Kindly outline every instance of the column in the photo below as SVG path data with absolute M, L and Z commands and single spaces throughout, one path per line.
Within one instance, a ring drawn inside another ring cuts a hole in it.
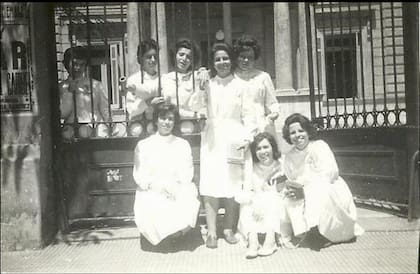
M 132 2 L 128 2 L 127 5 L 127 44 L 128 52 L 126 58 L 128 64 L 128 68 L 127 72 L 128 76 L 138 71 L 139 71 L 140 67 L 137 61 L 137 48 L 139 44 L 139 7 L 140 3 Z
M 165 6 L 165 2 L 151 2 L 151 37 L 156 40 L 159 44 L 159 53 L 160 75 L 164 74 L 168 72 L 168 57 L 167 38 L 166 27 Z
M 223 2 L 222 6 L 223 10 L 223 18 L 224 36 L 225 36 L 224 41 L 229 44 L 233 43 L 232 42 L 232 34 L 231 7 L 231 3 L 229 2 Z
M 274 14 L 275 56 L 276 85 L 276 89 L 280 92 L 291 92 L 295 91 L 293 87 L 292 60 L 291 38 L 290 31 L 289 8 L 289 3 L 280 2 L 276 2 L 274 5 Z
M 298 70 L 297 68 L 298 78 L 298 93 L 305 93 L 309 92 L 308 71 L 308 60 L 306 34 L 306 27 L 305 2 L 298 2 L 298 19 L 299 27 L 298 25 L 299 33 L 299 42 L 297 58 L 298 58 L 297 62 Z

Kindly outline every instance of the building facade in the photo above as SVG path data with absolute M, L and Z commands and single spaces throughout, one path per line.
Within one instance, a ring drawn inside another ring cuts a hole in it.
M 120 79 L 139 70 L 136 54 L 140 40 L 152 37 L 159 42 L 159 67 L 162 74 L 172 70 L 175 41 L 180 37 L 188 37 L 197 42 L 201 50 L 200 65 L 208 68 L 210 46 L 216 41 L 232 42 L 243 34 L 253 35 L 262 47 L 262 55 L 257 61 L 257 67 L 269 73 L 275 85 L 277 98 L 281 106 L 281 115 L 276 124 L 279 134 L 285 117 L 294 112 L 299 112 L 311 118 L 319 126 L 319 134 L 333 146 L 342 174 L 360 201 L 375 198 L 390 206 L 414 209 L 414 215 L 418 216 L 418 202 L 409 198 L 418 190 L 411 185 L 411 157 L 418 148 L 419 42 L 419 3 L 346 3 L 340 2 L 288 3 L 274 2 L 246 3 L 234 2 L 212 3 L 126 3 L 76 2 L 55 4 L 27 3 L 2 3 L 2 88 L 1 92 L 2 120 L 2 189 L 2 248 L 13 249 L 42 246 L 48 243 L 58 230 L 65 233 L 78 223 L 106 218 L 124 218 L 131 217 L 135 186 L 131 177 L 133 150 L 138 139 L 148 135 L 148 117 L 143 118 L 141 135 L 131 134 L 126 114 L 125 98 L 120 91 Z M 88 63 L 90 75 L 104 85 L 113 120 L 108 137 L 100 137 L 94 133 L 83 137 L 81 124 L 73 124 L 75 134 L 68 138 L 62 135 L 57 83 L 68 76 L 62 62 L 65 50 L 78 44 L 87 47 L 90 53 Z M 195 173 L 194 181 L 198 184 L 199 148 L 199 129 L 197 120 L 183 121 L 184 136 L 193 146 Z M 286 152 L 289 146 L 283 141 L 281 151 Z M 111 134 L 115 128 L 119 129 L 117 134 Z

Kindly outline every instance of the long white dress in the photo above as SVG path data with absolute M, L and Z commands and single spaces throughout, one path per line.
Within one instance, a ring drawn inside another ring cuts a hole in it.
M 285 199 L 285 219 L 281 221 L 286 223 L 290 222 L 294 233 L 296 235 L 306 232 L 311 228 L 317 226 L 320 233 L 332 242 L 341 242 L 349 240 L 363 233 L 363 229 L 356 223 L 357 217 L 356 207 L 354 203 L 352 194 L 346 183 L 339 175 L 338 168 L 334 155 L 327 143 L 321 140 L 310 141 L 307 147 L 302 151 L 293 148 L 290 152 L 286 154 L 284 161 L 284 171 L 288 179 L 299 183 L 303 185 L 305 198 L 297 201 L 289 199 Z M 282 234 L 288 234 L 288 231 L 282 229 Z
M 282 210 L 281 204 L 283 196 L 276 191 L 276 185 L 269 185 L 268 180 L 275 169 L 280 173 L 282 169 L 280 161 L 276 160 L 270 165 L 266 166 L 259 163 L 254 163 L 252 180 L 244 185 L 244 192 L 248 194 L 246 198 L 241 202 L 240 209 L 240 214 L 238 226 L 238 229 L 246 238 L 250 232 L 259 233 L 266 233 L 273 232 L 280 233 L 280 221 Z
M 162 94 L 165 99 L 169 99 L 172 104 L 177 104 L 177 86 L 178 88 L 178 96 L 179 110 L 181 118 L 192 118 L 201 111 L 202 107 L 203 107 L 204 91 L 200 89 L 198 78 L 198 72 L 194 70 L 194 78 L 191 72 L 185 73 L 181 73 L 173 71 L 163 75 L 162 78 Z
M 149 107 L 146 101 L 153 97 L 158 96 L 158 82 L 159 78 L 157 72 L 155 75 L 151 75 L 144 71 L 139 71 L 127 78 L 127 86 L 135 86 L 135 90 L 132 92 L 128 92 L 126 96 L 126 103 L 127 111 L 129 115 L 129 120 L 137 117 L 146 111 Z
M 266 117 L 266 115 L 272 112 L 280 113 L 280 106 L 274 93 L 275 89 L 272 81 L 270 75 L 266 72 L 256 69 L 250 71 L 246 71 L 236 70 L 234 74 L 236 78 L 240 79 L 246 82 L 252 95 L 254 104 L 254 114 L 256 117 L 259 132 L 267 132 L 272 134 L 276 139 L 277 143 L 279 143 L 278 137 L 275 129 L 274 122 Z
M 200 205 L 197 188 L 192 181 L 193 175 L 193 166 L 191 148 L 188 142 L 182 138 L 171 135 L 169 136 L 162 136 L 157 133 L 139 142 L 135 148 L 135 152 L 133 176 L 137 186 L 134 208 L 135 222 L 141 234 L 151 243 L 155 245 L 168 236 L 189 226 L 195 227 L 196 222 Z M 170 188 L 174 190 L 176 194 L 174 200 L 170 197 L 161 189 Z
M 200 162 L 200 194 L 218 198 L 232 198 L 244 182 L 250 175 L 245 172 L 252 172 L 252 161 L 249 149 L 245 154 L 242 150 L 238 151 L 237 146 L 247 140 L 252 140 L 256 127 L 253 121 L 250 113 L 252 105 L 247 95 L 246 87 L 231 75 L 224 78 L 216 76 L 210 80 L 206 89 L 207 97 L 207 117 L 206 124 L 201 135 Z

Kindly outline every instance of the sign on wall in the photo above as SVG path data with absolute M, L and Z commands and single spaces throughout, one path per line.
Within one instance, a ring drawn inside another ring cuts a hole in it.
M 32 111 L 32 106 L 31 89 L 30 58 L 29 51 L 30 47 L 29 26 L 29 14 L 27 2 L 3 2 L 1 5 L 1 88 L 0 92 L 1 108 L 1 113 L 17 112 Z

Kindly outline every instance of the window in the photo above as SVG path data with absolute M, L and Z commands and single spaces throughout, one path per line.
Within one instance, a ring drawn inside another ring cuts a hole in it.
M 344 35 L 325 36 L 325 59 L 326 75 L 327 97 L 329 98 L 351 98 L 357 96 L 357 83 L 356 38 L 356 34 L 342 34 Z

